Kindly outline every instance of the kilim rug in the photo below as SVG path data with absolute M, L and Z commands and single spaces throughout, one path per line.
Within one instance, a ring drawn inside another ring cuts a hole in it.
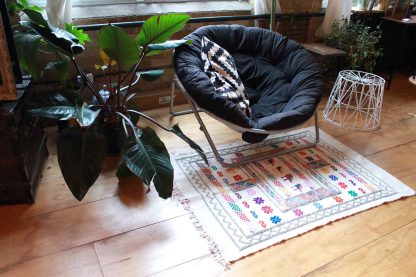
M 225 265 L 242 257 L 330 222 L 403 197 L 414 195 L 414 191 L 395 178 L 360 155 L 321 131 L 321 141 L 316 147 L 252 163 L 236 168 L 223 168 L 215 159 L 212 153 L 208 153 L 210 165 L 206 165 L 199 156 L 191 152 L 185 154 L 173 155 L 175 170 L 175 195 L 190 213 L 196 227 L 209 242 L 216 259 Z M 314 141 L 314 132 L 312 128 L 307 128 L 295 133 L 288 133 L 283 136 L 275 137 L 259 144 L 247 145 L 242 143 L 220 147 L 220 152 L 226 159 L 237 159 L 243 156 L 273 149 L 286 149 Z

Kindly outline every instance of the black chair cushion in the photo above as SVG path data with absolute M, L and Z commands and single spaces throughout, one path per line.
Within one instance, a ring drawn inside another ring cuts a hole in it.
M 277 33 L 258 28 L 234 25 L 203 26 L 185 38 L 192 40 L 192 45 L 182 45 L 175 50 L 174 63 L 177 75 L 187 91 L 200 107 L 207 110 L 228 121 L 243 127 L 270 130 L 277 130 L 289 128 L 304 122 L 313 115 L 322 95 L 322 80 L 319 68 L 310 54 L 297 43 Z M 204 65 L 201 59 L 201 40 L 204 36 L 226 49 L 233 57 L 249 98 L 252 113 L 250 118 L 239 111 L 236 104 L 216 94 L 213 85 L 208 77 L 203 71 Z

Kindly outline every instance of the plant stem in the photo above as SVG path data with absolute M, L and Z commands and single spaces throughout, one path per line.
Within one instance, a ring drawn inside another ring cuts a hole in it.
M 121 118 L 122 116 L 123 122 L 127 122 L 127 123 L 132 129 L 134 136 L 135 134 L 136 139 L 139 139 L 138 135 L 137 137 L 136 129 L 138 129 L 131 121 L 127 116 L 120 112 L 117 112 L 117 113 Z M 126 128 L 123 129 L 126 131 Z M 127 131 L 126 134 L 128 137 Z
M 108 66 L 109 74 L 107 76 L 107 88 L 108 90 L 111 86 L 111 62 L 112 62 L 110 59 L 110 65 Z M 108 99 L 107 100 L 108 102 Z
M 107 106 L 108 104 L 112 106 L 113 96 L 112 91 L 111 93 L 112 76 L 112 64 L 111 66 L 112 60 L 110 60 L 109 67 L 108 84 L 107 88 L 109 93 L 110 93 L 110 94 L 106 102 Z
M 159 122 L 145 114 L 138 111 L 132 110 L 127 110 L 127 112 L 129 112 L 137 114 L 143 117 L 152 122 L 158 126 L 166 131 L 172 132 L 172 128 L 168 128 L 160 124 Z
M 125 105 L 125 102 L 127 98 L 131 87 L 133 83 L 135 74 L 137 70 L 141 64 L 145 56 L 146 51 L 145 53 L 147 47 L 144 47 L 141 54 L 139 61 L 134 67 L 132 76 L 129 83 L 128 88 L 127 88 L 125 96 L 123 97 L 121 105 Z
M 128 77 L 133 71 L 135 68 L 135 66 L 132 66 L 130 69 L 125 75 L 121 81 L 121 83 L 124 83 L 125 81 Z M 134 77 L 134 72 L 133 75 Z
M 75 67 L 78 73 L 81 77 L 86 83 L 88 87 L 97 99 L 100 104 L 101 105 L 105 107 L 105 102 L 101 95 L 95 90 L 93 86 L 82 70 L 81 70 L 76 62 L 75 57 L 72 57 L 71 60 Z
M 270 18 L 270 25 L 269 27 L 270 31 L 273 31 L 275 26 L 275 20 L 276 4 L 276 0 L 272 0 L 272 4 Z
M 146 149 L 143 143 L 140 139 L 140 136 L 137 131 L 138 130 L 142 131 L 140 129 L 134 126 L 134 125 L 128 117 L 127 119 L 127 116 L 119 112 L 117 112 L 123 119 L 123 123 L 126 122 L 129 124 L 133 131 L 137 144 L 144 150 Z M 150 166 L 153 171 L 156 172 L 157 172 L 157 170 L 154 164 L 147 151 L 143 151 L 144 156 L 145 155 L 147 162 Z M 150 182 L 147 182 L 146 179 L 142 179 L 146 185 L 150 186 Z M 154 176 L 154 178 L 158 178 L 156 173 Z
M 140 79 L 140 74 L 138 77 L 137 75 L 137 79 L 132 83 L 132 87 L 133 86 L 138 83 Z M 129 87 L 127 86 L 123 86 L 125 87 L 121 87 L 120 90 L 125 90 Z M 133 93 L 129 95 L 129 98 L 128 96 L 126 101 L 127 103 L 128 99 L 130 99 L 131 95 L 136 94 L 134 93 Z M 123 81 L 120 82 L 123 83 Z
M 120 100 L 121 86 L 122 88 L 121 83 L 121 69 L 119 65 L 118 66 L 118 79 L 116 95 L 117 105 L 117 109 L 121 108 L 120 107 Z

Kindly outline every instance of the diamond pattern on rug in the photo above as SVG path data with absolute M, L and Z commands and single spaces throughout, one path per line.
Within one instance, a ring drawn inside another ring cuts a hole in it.
M 227 261 L 232 261 L 288 238 L 292 237 L 332 221 L 389 201 L 415 194 L 412 190 L 393 177 L 326 134 L 316 147 L 251 163 L 235 168 L 223 168 L 211 153 L 208 166 L 196 155 L 190 154 L 176 157 L 176 183 L 184 196 L 190 200 L 190 207 L 195 204 L 197 208 L 192 210 L 204 226 L 211 230 L 210 234 L 222 250 Z M 308 130 L 303 132 L 276 138 L 254 145 L 226 147 L 221 152 L 225 159 L 237 160 L 244 156 L 274 149 L 284 149 L 300 146 L 314 141 L 314 133 Z

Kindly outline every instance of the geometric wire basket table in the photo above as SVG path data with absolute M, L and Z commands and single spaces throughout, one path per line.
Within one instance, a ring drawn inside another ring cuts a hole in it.
M 331 93 L 323 113 L 323 117 L 329 122 L 336 126 L 348 129 L 360 131 L 371 131 L 380 128 L 380 122 L 382 103 L 385 81 L 384 79 L 377 75 L 365 72 L 352 70 L 345 70 L 340 72 Z

